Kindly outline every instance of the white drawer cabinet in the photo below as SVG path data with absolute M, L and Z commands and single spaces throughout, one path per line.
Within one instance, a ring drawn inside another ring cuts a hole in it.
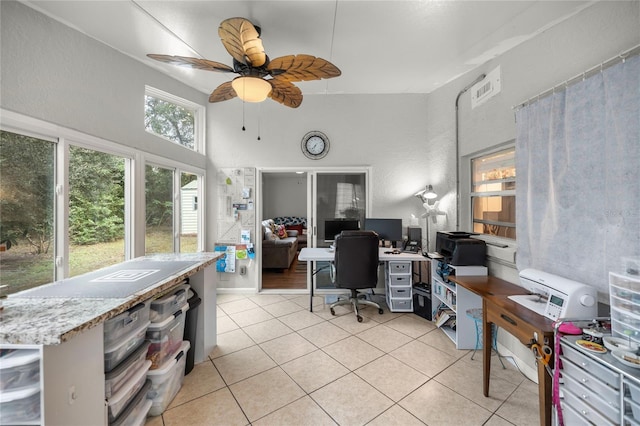
M 603 354 L 592 353 L 574 344 L 581 336 L 564 336 L 561 341 L 561 347 L 562 351 L 560 357 L 562 367 L 560 384 L 561 404 L 565 425 L 584 424 L 607 425 L 640 425 L 640 370 L 628 367 L 616 361 L 610 352 Z
M 386 284 L 385 289 L 387 305 L 392 312 L 413 312 L 412 277 L 412 262 L 408 261 L 388 261 L 385 270 L 385 278 Z

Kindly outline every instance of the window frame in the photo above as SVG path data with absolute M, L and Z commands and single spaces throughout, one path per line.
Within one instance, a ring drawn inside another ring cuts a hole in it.
M 207 175 L 204 169 L 174 160 L 147 153 L 136 148 L 127 146 L 91 135 L 0 108 L 0 126 L 1 130 L 47 141 L 55 144 L 54 157 L 55 166 L 54 175 L 54 241 L 52 245 L 54 252 L 54 278 L 52 282 L 69 277 L 69 181 L 68 177 L 69 163 L 69 146 L 74 146 L 123 157 L 125 161 L 125 261 L 144 254 L 145 224 L 144 220 L 145 210 L 145 167 L 148 162 L 182 172 L 198 175 L 198 218 L 200 225 L 198 236 L 198 251 L 204 251 L 206 234 L 206 192 L 205 187 Z M 174 196 L 179 198 L 180 194 L 174 191 Z
M 187 100 L 145 84 L 145 103 L 147 95 L 176 105 L 192 111 L 194 118 L 194 148 L 192 149 L 176 142 L 162 135 L 160 135 L 145 128 L 146 132 L 183 148 L 205 155 L 205 114 L 206 110 L 204 106 Z

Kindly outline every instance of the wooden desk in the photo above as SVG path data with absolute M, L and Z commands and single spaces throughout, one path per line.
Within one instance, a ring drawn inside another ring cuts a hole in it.
M 529 345 L 533 339 L 539 344 L 547 344 L 552 346 L 553 338 L 553 322 L 545 317 L 534 312 L 509 299 L 508 295 L 523 294 L 528 293 L 525 289 L 511 283 L 492 276 L 473 276 L 471 277 L 449 277 L 449 279 L 482 297 L 483 303 L 483 392 L 485 396 L 489 396 L 489 387 L 491 360 L 492 334 L 492 324 L 504 329 L 517 338 L 522 344 Z M 552 379 L 547 372 L 542 363 L 538 363 L 540 425 L 551 425 L 552 389 Z M 553 366 L 553 357 L 549 363 Z

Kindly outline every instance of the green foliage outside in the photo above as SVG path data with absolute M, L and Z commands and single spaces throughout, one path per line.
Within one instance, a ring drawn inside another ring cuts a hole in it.
M 193 112 L 182 107 L 166 101 L 149 96 L 145 96 L 145 129 L 164 137 L 176 143 L 191 149 L 195 149 L 194 136 L 195 122 Z
M 0 281 L 10 284 L 10 293 L 53 281 L 55 174 L 56 143 L 0 130 L 0 246 L 8 251 L 0 251 Z M 69 210 L 70 270 L 74 276 L 124 260 L 125 168 L 126 160 L 116 156 L 78 147 L 71 145 L 69 153 Z M 148 165 L 145 186 L 147 204 L 146 215 L 147 232 L 146 243 L 153 247 L 156 253 L 173 251 L 173 171 Z M 194 148 L 194 120 L 193 113 L 181 107 L 147 96 L 145 124 L 147 128 L 189 148 Z M 197 251 L 197 235 L 181 236 L 181 252 L 193 252 Z M 194 175 L 182 172 L 180 179 L 181 187 L 198 178 Z

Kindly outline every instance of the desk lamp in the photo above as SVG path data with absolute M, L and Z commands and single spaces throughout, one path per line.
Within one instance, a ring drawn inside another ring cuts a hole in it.
M 428 218 L 432 217 L 433 224 L 437 222 L 437 215 L 447 215 L 444 211 L 439 210 L 438 206 L 439 204 L 439 200 L 435 200 L 437 197 L 437 193 L 433 189 L 433 185 L 426 185 L 424 189 L 413 195 L 418 198 L 423 202 L 423 206 L 426 211 L 422 216 L 422 217 L 426 218 L 426 248 L 425 252 L 429 250 L 429 222 Z M 430 200 L 434 200 L 432 204 L 429 203 Z

